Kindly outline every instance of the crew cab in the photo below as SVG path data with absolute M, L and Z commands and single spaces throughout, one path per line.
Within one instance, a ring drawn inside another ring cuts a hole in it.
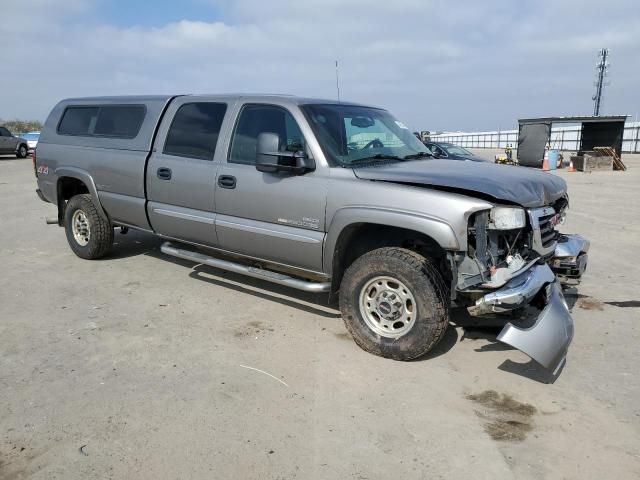
M 338 300 L 345 325 L 356 343 L 370 353 L 398 360 L 411 360 L 426 354 L 441 340 L 448 325 L 451 304 L 463 305 L 476 317 L 530 313 L 507 322 L 497 339 L 521 350 L 554 373 L 563 365 L 573 334 L 573 323 L 562 292 L 562 282 L 578 282 L 586 267 L 589 242 L 578 235 L 561 235 L 556 228 L 566 214 L 568 199 L 565 181 L 551 174 L 479 162 L 455 162 L 437 159 L 403 124 L 384 109 L 352 103 L 278 95 L 179 95 L 81 98 L 63 100 L 54 107 L 41 132 L 35 163 L 39 197 L 57 207 L 56 223 L 64 228 L 70 247 L 79 258 L 94 259 L 107 255 L 113 243 L 114 229 L 147 231 L 165 239 L 160 250 L 167 254 L 310 292 L 329 292 L 330 301 Z

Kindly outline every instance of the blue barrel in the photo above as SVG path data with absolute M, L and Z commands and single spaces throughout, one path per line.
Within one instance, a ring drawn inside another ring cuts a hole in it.
M 548 162 L 549 170 L 554 170 L 557 168 L 557 164 L 559 156 L 559 151 L 557 150 L 549 150 L 548 157 Z

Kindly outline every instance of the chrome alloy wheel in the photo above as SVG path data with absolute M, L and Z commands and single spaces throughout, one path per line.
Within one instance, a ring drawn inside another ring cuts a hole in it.
M 72 231 L 75 241 L 81 246 L 85 246 L 89 243 L 90 237 L 90 229 L 87 217 L 84 211 L 80 210 L 76 210 L 73 214 L 71 222 L 72 224 Z
M 415 322 L 417 311 L 417 306 L 414 297 L 409 288 L 397 279 L 386 276 L 378 276 L 368 281 L 361 290 L 359 304 L 360 312 L 367 326 L 378 335 L 388 338 L 400 338 L 410 330 Z

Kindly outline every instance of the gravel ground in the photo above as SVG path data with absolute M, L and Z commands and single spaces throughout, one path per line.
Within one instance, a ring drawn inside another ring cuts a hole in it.
M 62 229 L 43 223 L 55 210 L 36 197 L 31 160 L 0 159 L 0 474 L 0 479 L 211 478 L 309 479 L 448 478 L 499 479 L 560 478 L 583 479 L 640 478 L 640 387 L 638 263 L 635 254 L 640 238 L 637 186 L 640 179 L 640 156 L 626 156 L 630 171 L 587 174 L 559 172 L 570 183 L 571 209 L 564 230 L 582 233 L 592 241 L 589 269 L 582 285 L 568 295 L 577 329 L 566 367 L 555 383 L 548 385 L 546 374 L 523 354 L 495 342 L 496 328 L 471 326 L 457 314 L 442 343 L 425 360 L 408 363 L 393 362 L 364 353 L 349 338 L 337 312 L 324 306 L 322 297 L 308 295 L 161 255 L 157 238 L 137 232 L 118 236 L 112 255 L 101 261 L 84 261 L 71 254 Z

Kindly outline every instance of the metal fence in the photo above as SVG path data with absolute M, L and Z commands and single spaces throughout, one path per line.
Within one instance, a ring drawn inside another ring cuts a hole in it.
M 430 138 L 434 141 L 451 143 L 468 148 L 489 148 L 500 149 L 504 148 L 509 144 L 516 148 L 518 141 L 518 130 L 508 130 L 504 131 L 474 132 L 456 132 L 437 134 L 431 134 Z M 580 145 L 581 135 L 581 127 L 576 125 L 571 127 L 560 127 L 552 128 L 550 141 L 552 148 L 565 151 L 577 151 Z M 622 153 L 640 153 L 640 122 L 627 122 L 624 129 Z

